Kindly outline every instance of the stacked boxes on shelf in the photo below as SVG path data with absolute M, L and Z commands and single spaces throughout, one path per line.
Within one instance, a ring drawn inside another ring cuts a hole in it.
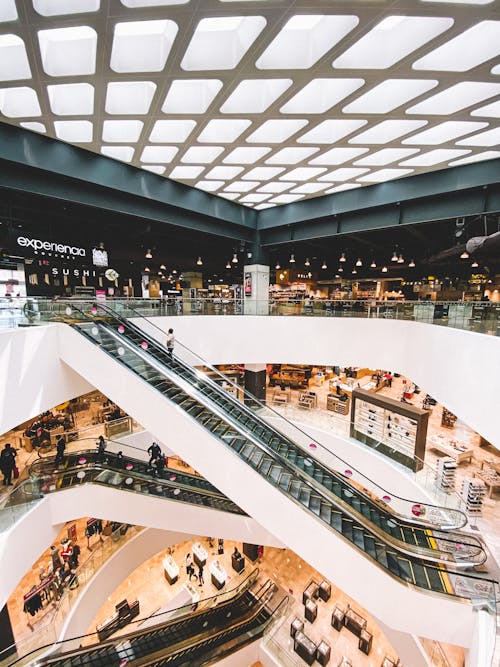
M 483 498 L 486 493 L 486 486 L 482 480 L 475 478 L 467 478 L 463 480 L 461 494 L 462 499 L 465 501 L 469 515 L 481 515 Z
M 436 481 L 438 486 L 448 493 L 454 490 L 455 486 L 455 477 L 457 465 L 455 459 L 448 457 L 443 457 L 438 460 L 436 470 Z

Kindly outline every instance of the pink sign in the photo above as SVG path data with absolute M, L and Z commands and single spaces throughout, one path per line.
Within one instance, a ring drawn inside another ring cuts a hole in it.
M 313 449 L 317 449 L 317 445 L 314 443 L 310 443 L 309 446 L 309 448 Z
M 348 477 L 351 477 L 353 473 L 352 470 L 348 469 L 347 468 L 344 472 L 344 475 Z
M 391 501 L 391 497 L 387 495 L 383 495 L 385 496 L 382 496 L 382 500 L 387 503 L 390 503 Z
M 127 463 L 126 466 L 126 470 L 130 470 L 133 469 L 133 464 L 129 463 Z
M 118 328 L 118 332 L 121 334 L 123 334 L 125 330 L 124 326 L 123 325 L 119 325 Z
M 148 343 L 146 341 L 142 341 L 144 342 L 141 342 L 141 348 L 145 350 L 148 348 Z
M 422 512 L 422 509 L 421 504 L 417 503 L 413 505 L 411 509 L 413 515 L 418 516 L 420 516 Z
M 84 464 L 85 464 L 87 460 L 85 457 L 81 457 L 78 459 L 78 463 L 83 465 Z

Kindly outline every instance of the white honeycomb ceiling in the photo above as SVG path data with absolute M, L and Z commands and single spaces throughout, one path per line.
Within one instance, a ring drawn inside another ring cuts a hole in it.
M 262 209 L 436 169 L 500 157 L 500 0 L 0 0 L 0 120 L 42 133 L 258 209 Z

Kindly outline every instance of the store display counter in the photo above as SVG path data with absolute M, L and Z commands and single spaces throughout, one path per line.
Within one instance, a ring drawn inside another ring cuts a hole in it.
M 316 654 L 317 648 L 316 644 L 306 635 L 301 631 L 297 631 L 294 638 L 294 650 L 308 665 L 312 665 L 316 658 Z
M 163 563 L 165 577 L 169 583 L 171 585 L 177 582 L 179 574 L 179 568 L 172 557 L 170 555 L 163 559 L 162 565 Z
M 473 477 L 476 477 L 483 481 L 488 489 L 488 497 L 491 498 L 493 493 L 497 493 L 500 492 L 500 474 L 494 471 L 484 470 L 478 470 L 473 473 Z
M 197 591 L 189 581 L 187 581 L 182 587 L 189 595 L 192 603 L 196 604 L 199 600 L 200 599 L 198 591 Z
M 199 542 L 194 543 L 192 548 L 193 558 L 197 566 L 205 566 L 207 560 L 208 554 L 204 547 Z
M 219 590 L 224 587 L 226 581 L 227 575 L 226 571 L 222 565 L 221 565 L 217 559 L 210 564 L 209 568 L 211 575 L 211 580 L 213 585 Z
M 452 458 L 459 464 L 466 461 L 471 463 L 474 451 L 470 448 L 467 448 L 464 444 L 449 440 L 440 434 L 434 434 L 427 439 L 428 445 L 434 450 Z

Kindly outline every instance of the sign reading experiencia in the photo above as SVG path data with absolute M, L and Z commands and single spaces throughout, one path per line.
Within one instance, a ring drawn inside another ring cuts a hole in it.
M 76 257 L 86 257 L 86 251 L 84 248 L 70 245 L 37 239 L 30 238 L 26 236 L 19 236 L 17 239 L 17 244 L 23 248 L 32 249 L 35 254 L 42 253 L 57 253 L 63 255 L 68 255 Z

